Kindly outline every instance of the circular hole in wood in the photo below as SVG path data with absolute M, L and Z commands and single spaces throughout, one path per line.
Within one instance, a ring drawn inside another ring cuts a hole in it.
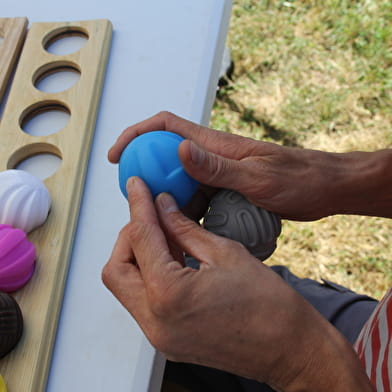
M 59 55 L 67 55 L 79 51 L 86 43 L 88 39 L 88 34 L 84 29 L 77 27 L 65 27 L 56 29 L 51 32 L 45 37 L 43 41 L 43 45 L 46 51 L 52 54 Z
M 64 91 L 70 88 L 78 82 L 80 78 L 81 73 L 77 66 L 71 63 L 63 62 L 58 62 L 60 63 L 48 64 L 40 68 L 35 74 L 33 78 L 33 83 L 36 88 L 41 91 L 48 93 L 56 93 Z
M 16 151 L 9 159 L 7 167 L 9 169 L 15 169 L 24 170 L 37 177 L 43 180 L 53 175 L 58 170 L 62 163 L 61 152 L 56 146 L 46 143 L 35 143 L 23 147 Z
M 20 125 L 23 131 L 28 134 L 34 136 L 46 136 L 58 132 L 66 126 L 70 118 L 70 110 L 63 104 L 56 102 L 42 102 L 29 108 L 22 113 L 20 121 Z

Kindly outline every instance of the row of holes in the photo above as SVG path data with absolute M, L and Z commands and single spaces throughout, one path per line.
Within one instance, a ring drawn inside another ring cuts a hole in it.
M 34 110 L 21 119 L 21 127 L 27 133 L 34 136 L 45 136 L 57 132 L 65 126 L 69 120 L 70 114 L 69 110 L 63 106 L 55 105 Z M 37 71 L 33 81 L 34 86 L 41 91 L 48 93 L 58 93 L 66 90 L 70 88 L 80 80 L 80 72 L 75 66 L 67 64 L 62 64 L 58 65 L 54 64 L 49 69 L 39 70 Z M 79 31 L 70 31 L 55 36 L 48 40 L 47 44 L 44 44 L 45 49 L 49 52 L 56 55 L 67 55 L 75 52 L 81 49 L 85 44 L 88 38 L 87 35 Z
M 23 131 L 33 136 L 46 136 L 57 132 L 64 128 L 68 122 L 70 117 L 70 111 L 65 107 L 57 105 L 53 106 L 45 107 L 27 113 L 21 120 L 21 127 Z M 49 93 L 56 93 L 64 91 L 70 88 L 80 80 L 80 72 L 76 67 L 62 64 L 58 67 L 54 66 L 45 71 L 38 71 L 33 81 L 34 86 L 41 91 Z M 61 164 L 62 160 L 58 155 L 47 153 L 41 153 L 25 159 L 17 164 L 15 168 L 27 171 L 39 178 L 43 180 L 51 176 L 57 171 Z M 88 38 L 86 34 L 79 31 L 72 31 L 56 35 L 43 45 L 49 53 L 56 55 L 67 55 L 78 51 L 84 46 Z
M 44 49 L 48 52 L 55 55 L 67 55 L 75 52 L 81 49 L 85 44 L 88 38 L 88 34 L 80 30 L 75 30 L 71 31 L 62 31 L 58 34 L 54 34 L 54 36 L 49 36 L 47 40 L 43 42 Z M 0 27 L 0 46 L 4 41 L 4 33 Z

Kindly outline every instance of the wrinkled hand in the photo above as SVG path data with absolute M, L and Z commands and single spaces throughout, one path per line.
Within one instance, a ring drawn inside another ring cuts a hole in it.
M 209 200 L 217 188 L 227 188 L 240 192 L 252 203 L 279 214 L 284 218 L 296 220 L 315 220 L 335 212 L 330 210 L 331 201 L 329 189 L 337 176 L 339 160 L 338 155 L 312 150 L 285 147 L 210 129 L 193 123 L 167 112 L 163 112 L 126 129 L 109 152 L 109 159 L 112 163 L 118 161 L 122 151 L 128 143 L 141 134 L 155 130 L 163 130 L 175 132 L 186 139 L 180 146 L 179 151 L 180 158 L 185 169 L 192 177 L 209 187 L 201 187 L 200 192 L 190 206 L 191 215 L 200 218 L 205 211 Z
M 347 376 L 340 358 L 355 357 L 351 349 L 330 324 L 321 317 L 312 307 L 269 268 L 250 255 L 241 244 L 208 232 L 182 214 L 169 194 L 160 194 L 154 202 L 147 187 L 140 179 L 130 178 L 127 187 L 132 218 L 131 222 L 121 231 L 110 259 L 103 271 L 103 282 L 134 317 L 152 344 L 168 358 L 177 361 L 190 362 L 220 369 L 268 383 L 281 391 L 310 390 L 336 390 L 329 383 L 338 381 L 328 367 L 328 373 L 324 381 L 323 372 L 326 362 L 338 366 L 336 378 Z M 183 251 L 195 257 L 202 263 L 199 271 L 183 266 Z M 301 389 L 306 384 L 310 389 Z

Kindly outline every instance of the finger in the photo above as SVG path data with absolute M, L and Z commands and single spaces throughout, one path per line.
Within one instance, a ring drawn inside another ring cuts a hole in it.
M 121 230 L 109 260 L 102 270 L 102 279 L 104 284 L 131 314 L 135 317 L 140 317 L 145 316 L 144 313 L 147 308 L 147 302 L 145 286 L 138 267 L 134 263 L 133 254 L 129 239 L 129 224 Z
M 258 143 L 251 139 L 228 133 L 211 129 L 184 119 L 169 112 L 160 112 L 150 118 L 131 126 L 124 130 L 108 153 L 108 158 L 110 162 L 115 163 L 119 161 L 122 152 L 127 145 L 136 137 L 148 132 L 160 130 L 170 131 L 176 133 L 186 139 L 192 140 L 215 153 L 235 159 L 240 159 L 248 155 L 252 155 L 253 151 L 261 146 L 261 142 Z
M 130 264 L 135 264 L 135 261 L 133 251 L 128 239 L 129 235 L 130 225 L 129 222 L 120 232 L 117 239 L 112 251 L 111 258 L 110 256 L 109 262 L 118 266 L 118 268 L 126 268 Z
M 134 221 L 138 219 L 145 222 L 157 224 L 159 222 L 157 214 L 153 202 L 151 193 L 149 189 L 142 179 L 135 177 L 130 177 L 127 181 L 126 188 L 128 195 L 129 212 L 130 212 L 131 221 Z
M 193 178 L 203 184 L 218 188 L 226 188 L 238 191 L 246 195 L 248 190 L 251 189 L 255 182 L 255 179 L 261 177 L 260 166 L 256 169 L 250 160 L 241 160 L 229 159 L 201 148 L 194 142 L 187 140 L 181 143 L 179 150 L 179 155 L 182 163 L 187 173 Z
M 108 152 L 108 158 L 110 162 L 117 163 L 124 148 L 136 137 L 148 132 L 160 130 L 164 130 L 174 132 L 186 138 L 197 135 L 204 127 L 179 117 L 169 112 L 161 112 L 145 120 L 131 126 L 124 130 L 115 143 Z
M 108 156 L 109 161 L 113 163 L 117 163 L 123 150 L 133 139 L 142 134 L 150 131 L 159 130 L 164 130 L 165 125 L 165 121 L 164 117 L 159 114 L 151 117 L 145 120 L 135 124 L 125 129 L 116 141 L 109 151 Z
M 162 279 L 167 270 L 166 268 L 169 263 L 173 263 L 177 264 L 176 268 L 182 268 L 181 264 L 177 262 L 171 253 L 164 233 L 160 226 L 159 219 L 149 190 L 142 180 L 136 177 L 131 177 L 127 184 L 128 197 L 131 215 L 130 234 L 129 239 L 143 279 L 146 281 L 153 279 Z
M 179 210 L 177 205 L 173 197 L 166 193 L 161 193 L 156 199 L 156 203 L 161 222 L 168 236 L 174 241 L 188 254 L 194 257 L 202 263 L 206 265 L 210 265 L 219 264 L 222 260 L 226 259 L 225 255 L 228 249 L 228 245 L 234 244 L 234 241 L 216 235 L 207 231 L 193 221 L 184 216 Z

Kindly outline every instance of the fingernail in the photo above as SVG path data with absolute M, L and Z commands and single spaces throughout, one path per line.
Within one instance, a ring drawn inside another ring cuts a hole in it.
M 136 180 L 137 180 L 137 177 L 133 176 L 134 177 L 130 177 L 127 181 L 126 186 L 127 193 L 129 194 L 130 191 L 134 185 Z
M 170 194 L 166 193 L 162 193 L 158 195 L 157 200 L 159 204 L 160 207 L 167 213 L 178 211 L 178 207 L 176 202 L 175 200 Z
M 204 151 L 197 146 L 194 142 L 191 142 L 190 144 L 190 148 L 191 158 L 193 163 L 198 166 L 201 165 L 204 160 L 205 156 L 205 151 Z

